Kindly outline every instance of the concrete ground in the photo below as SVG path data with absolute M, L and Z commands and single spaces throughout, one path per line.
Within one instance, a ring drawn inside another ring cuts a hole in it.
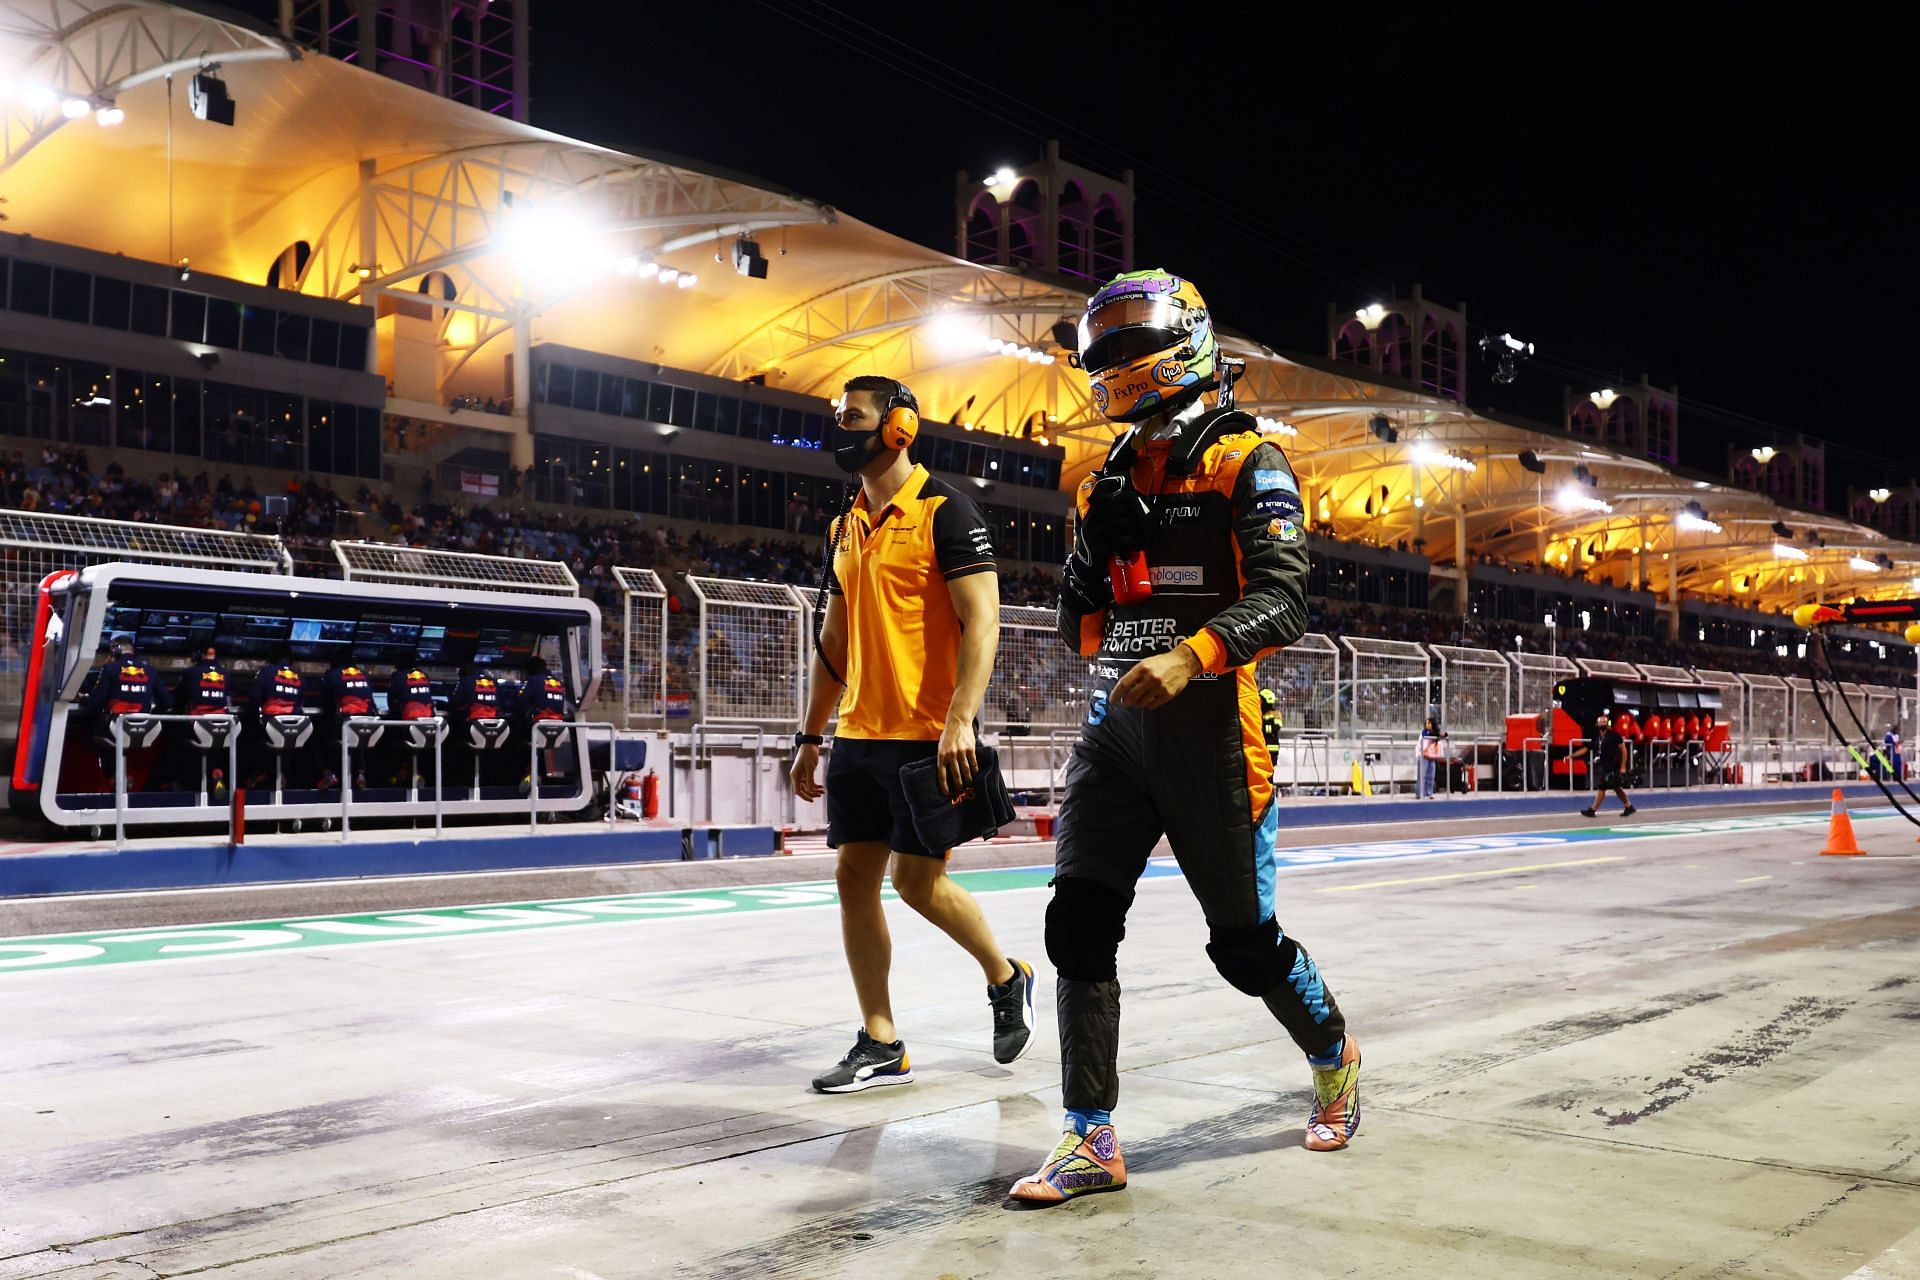
M 0 1277 L 440 1278 L 1169 1276 L 1920 1277 L 1920 843 L 1899 818 L 1858 816 L 1868 859 L 1817 858 L 1825 822 L 1722 814 L 1574 842 L 1432 841 L 1491 828 L 1345 833 L 1332 853 L 1285 860 L 1280 918 L 1316 955 L 1365 1052 L 1363 1130 L 1349 1151 L 1317 1155 L 1300 1146 L 1309 1095 L 1304 1064 L 1261 1007 L 1214 976 L 1198 911 L 1177 875 L 1143 880 L 1124 946 L 1121 1135 L 1133 1179 L 1127 1191 L 1040 1213 L 1006 1209 L 1001 1196 L 1055 1141 L 1060 1104 L 1049 984 L 1033 1053 L 1009 1069 L 991 1062 L 979 971 L 929 926 L 895 903 L 895 1002 L 918 1082 L 844 1098 L 809 1094 L 805 1081 L 844 1051 L 855 1023 L 834 912 L 823 891 L 762 892 L 752 913 L 656 914 L 323 946 L 60 968 L 0 968 Z M 472 904 L 670 890 L 821 874 L 817 859 L 593 872 L 593 882 L 517 877 L 7 904 L 0 934 L 78 932 Z M 981 902 L 1008 950 L 1043 964 L 1044 874 L 981 873 Z

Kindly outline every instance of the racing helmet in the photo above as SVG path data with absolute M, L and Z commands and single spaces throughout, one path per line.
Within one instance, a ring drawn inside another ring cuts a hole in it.
M 1136 422 L 1162 411 L 1179 409 L 1216 383 L 1217 340 L 1204 299 L 1192 282 L 1159 269 L 1121 273 L 1092 296 L 1079 324 L 1078 364 L 1087 374 L 1095 410 L 1112 422 Z

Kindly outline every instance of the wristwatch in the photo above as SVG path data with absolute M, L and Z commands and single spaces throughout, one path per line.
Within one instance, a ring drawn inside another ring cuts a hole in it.
M 824 742 L 824 738 L 819 734 L 795 733 L 794 738 L 794 744 L 796 748 L 806 745 L 821 746 Z

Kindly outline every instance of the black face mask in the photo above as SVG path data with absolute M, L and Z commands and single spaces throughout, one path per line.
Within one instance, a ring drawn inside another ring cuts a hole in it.
M 836 422 L 831 429 L 830 442 L 835 463 L 844 473 L 857 474 L 876 454 L 869 446 L 877 435 L 877 431 L 858 432 L 845 429 Z

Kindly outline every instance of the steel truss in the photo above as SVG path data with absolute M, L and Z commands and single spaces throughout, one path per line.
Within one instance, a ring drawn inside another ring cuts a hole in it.
M 246 26 L 149 0 L 9 0 L 0 6 L 0 19 L 10 43 L 25 46 L 26 56 L 5 70 L 19 83 L 51 88 L 55 100 L 38 109 L 27 106 L 24 95 L 14 94 L 0 112 L 0 172 L 5 172 L 70 121 L 61 110 L 61 99 L 84 99 L 96 108 L 112 105 L 121 93 L 148 82 L 209 64 L 262 60 L 297 60 L 302 55 L 294 43 Z
M 362 161 L 358 189 L 328 217 L 296 285 L 301 291 L 351 299 L 385 291 L 441 310 L 442 388 L 480 349 L 571 294 L 568 288 L 527 294 L 500 253 L 500 235 L 516 210 L 572 206 L 607 238 L 623 237 L 636 255 L 663 255 L 707 240 L 802 223 L 832 223 L 837 215 L 826 205 L 778 196 L 732 181 L 557 138 L 518 139 L 411 160 L 383 168 L 375 161 Z M 411 287 L 430 273 L 444 274 L 454 298 Z

